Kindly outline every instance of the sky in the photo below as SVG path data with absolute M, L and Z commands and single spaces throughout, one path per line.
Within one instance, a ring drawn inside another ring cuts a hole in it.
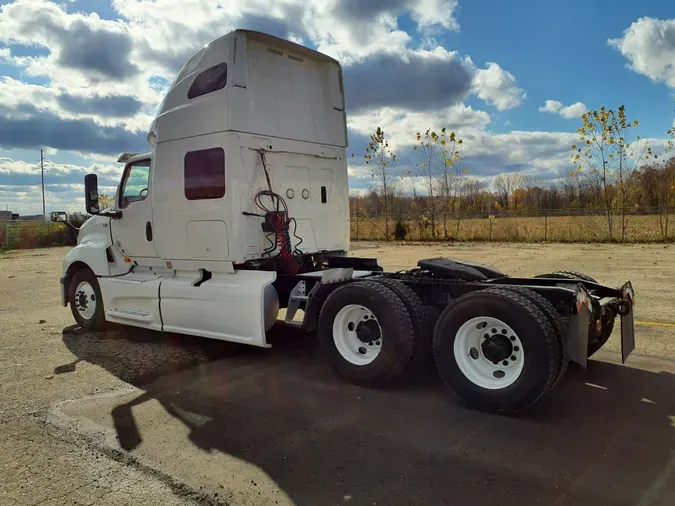
M 24 214 L 41 214 L 40 148 L 44 153 L 47 210 L 83 211 L 83 175 L 97 172 L 101 192 L 114 193 L 123 166 L 115 161 L 121 152 L 149 151 L 145 136 L 166 88 L 184 61 L 206 43 L 236 28 L 254 29 L 291 39 L 334 57 L 343 64 L 349 137 L 350 188 L 356 192 L 368 189 L 373 181 L 362 159 L 369 135 L 379 126 L 388 135 L 402 170 L 414 161 L 415 132 L 446 127 L 463 139 L 464 164 L 471 174 L 487 181 L 498 173 L 520 171 L 543 181 L 564 177 L 570 169 L 568 156 L 584 111 L 625 105 L 629 120 L 639 119 L 639 133 L 658 153 L 665 145 L 666 133 L 675 118 L 675 11 L 670 0 L 651 0 L 647 2 L 569 0 L 562 2 L 483 0 L 147 0 L 19 0 L 12 2 L 0 1 L 0 206 Z

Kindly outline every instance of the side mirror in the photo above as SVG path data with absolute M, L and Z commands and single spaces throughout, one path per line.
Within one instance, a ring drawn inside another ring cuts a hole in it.
M 99 199 L 98 191 L 97 176 L 96 174 L 88 174 L 84 176 L 85 194 L 85 204 L 86 212 L 93 215 L 100 213 L 98 198 Z
M 64 212 L 52 212 L 51 215 L 51 221 L 54 222 L 66 222 L 67 220 L 67 214 Z

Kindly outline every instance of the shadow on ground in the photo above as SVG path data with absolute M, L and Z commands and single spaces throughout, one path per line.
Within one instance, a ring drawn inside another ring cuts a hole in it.
M 309 338 L 288 331 L 274 333 L 272 349 L 264 350 L 203 339 L 130 329 L 88 334 L 73 328 L 64 330 L 64 343 L 79 358 L 73 363 L 57 367 L 56 373 L 72 372 L 82 359 L 102 367 L 145 392 L 130 403 L 116 406 L 112 414 L 121 445 L 130 452 L 143 443 L 130 408 L 154 398 L 190 429 L 190 442 L 207 451 L 218 450 L 258 465 L 299 505 L 344 504 L 347 495 L 350 505 L 457 504 L 578 504 L 675 505 L 675 375 L 654 373 L 592 360 L 586 373 L 571 370 L 558 387 L 536 406 L 518 417 L 493 416 L 468 410 L 450 396 L 434 375 L 386 390 L 360 389 L 340 382 L 326 366 Z

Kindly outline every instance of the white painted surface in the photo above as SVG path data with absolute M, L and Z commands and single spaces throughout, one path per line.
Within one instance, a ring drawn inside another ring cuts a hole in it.
M 264 347 L 268 346 L 266 342 L 263 301 L 265 286 L 272 283 L 276 277 L 275 272 L 255 271 L 239 271 L 235 274 L 214 274 L 212 278 L 197 287 L 193 285 L 199 278 L 192 273 L 180 271 L 174 276 L 163 280 L 161 286 L 161 305 L 165 331 L 175 332 L 244 343 Z
M 187 239 L 190 252 L 192 257 L 196 259 L 220 259 L 228 257 L 228 239 L 227 228 L 225 222 L 221 220 L 196 220 L 187 222 Z
M 153 192 L 151 196 L 153 210 L 154 242 L 159 256 L 166 260 L 192 260 L 198 258 L 192 252 L 204 250 L 207 246 L 191 245 L 188 235 L 188 224 L 197 221 L 220 221 L 225 223 L 225 236 L 211 239 L 221 245 L 214 251 L 210 251 L 208 259 L 226 261 L 230 260 L 228 240 L 230 236 L 237 238 L 240 220 L 238 182 L 237 175 L 242 165 L 237 160 L 238 149 L 235 137 L 228 133 L 215 133 L 207 135 L 176 140 L 159 144 L 155 153 L 155 165 L 156 169 L 153 173 Z M 225 152 L 225 195 L 221 198 L 198 200 L 188 200 L 185 195 L 184 176 L 184 161 L 186 152 L 221 147 Z
M 107 321 L 157 330 L 162 330 L 162 324 L 159 306 L 159 288 L 162 277 L 151 272 L 141 273 L 133 272 L 124 276 L 119 277 L 99 278 L 99 282 L 104 303 L 105 315 Z

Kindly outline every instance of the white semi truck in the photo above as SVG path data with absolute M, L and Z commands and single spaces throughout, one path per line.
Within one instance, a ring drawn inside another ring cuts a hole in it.
M 387 273 L 372 259 L 349 256 L 349 220 L 346 152 L 347 134 L 341 66 L 337 61 L 314 50 L 260 32 L 236 30 L 206 45 L 186 62 L 169 88 L 148 133 L 149 153 L 121 155 L 125 166 L 112 209 L 99 210 L 96 174 L 85 176 L 86 211 L 93 215 L 79 230 L 78 243 L 65 257 L 61 281 L 63 306 L 69 305 L 78 324 L 86 330 L 100 329 L 108 322 L 268 347 L 266 333 L 278 320 L 280 308 L 286 308 L 285 323 L 315 333 L 329 363 L 346 380 L 369 387 L 384 384 L 417 367 L 436 366 L 450 389 L 472 407 L 495 412 L 514 412 L 531 405 L 562 379 L 570 359 L 585 367 L 587 358 L 607 341 L 620 314 L 623 360 L 634 349 L 632 284 L 612 289 L 578 273 L 556 272 L 533 278 L 515 278 L 483 266 L 445 259 L 428 259 L 405 272 Z

